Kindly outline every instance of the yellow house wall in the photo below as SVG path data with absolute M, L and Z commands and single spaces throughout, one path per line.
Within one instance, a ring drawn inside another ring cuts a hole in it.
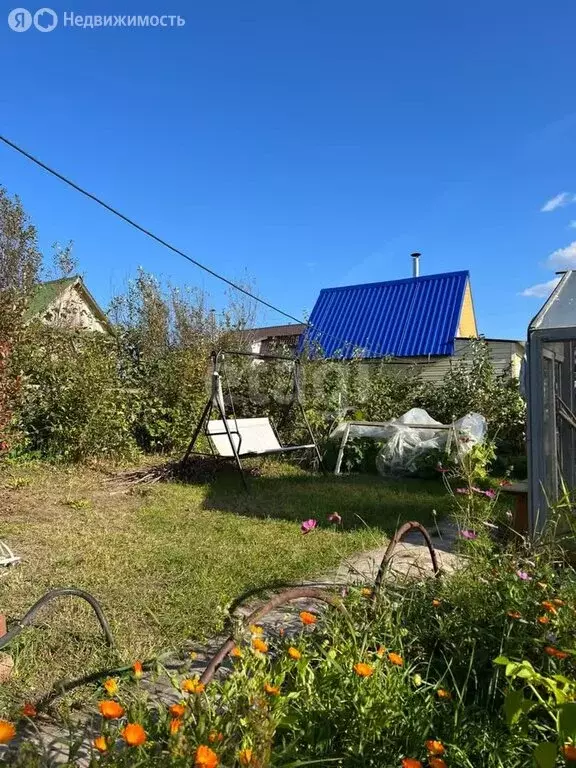
M 457 332 L 457 336 L 466 338 L 477 337 L 478 334 L 470 284 L 469 280 L 466 285 L 466 286 L 460 318 L 459 325 Z

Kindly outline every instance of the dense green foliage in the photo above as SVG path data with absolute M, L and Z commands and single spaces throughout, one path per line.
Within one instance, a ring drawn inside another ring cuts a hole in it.
M 131 290 L 137 294 L 137 309 L 121 317 L 116 337 L 62 329 L 50 329 L 35 323 L 25 329 L 13 354 L 12 371 L 23 379 L 21 397 L 13 425 L 21 440 L 15 442 L 15 452 L 33 452 L 51 458 L 80 459 L 92 456 L 127 456 L 135 451 L 166 452 L 183 449 L 208 394 L 209 352 L 213 344 L 227 344 L 228 328 L 207 329 L 212 318 L 196 304 L 173 305 L 174 296 L 163 294 L 153 279 L 142 274 Z M 372 420 L 388 420 L 414 407 L 423 407 L 436 418 L 446 422 L 473 410 L 485 414 L 498 450 L 505 457 L 523 452 L 524 407 L 515 381 L 495 376 L 481 341 L 470 352 L 470 360 L 455 364 L 441 384 L 423 383 L 415 371 L 396 371 L 386 364 L 312 360 L 302 363 L 302 398 L 308 418 L 330 462 L 337 447 L 326 440 L 330 431 L 343 416 Z M 224 393 L 229 415 L 270 415 L 287 443 L 305 438 L 303 419 L 292 394 L 291 364 L 269 362 L 254 366 L 250 360 L 229 358 L 225 363 L 230 391 Z M 351 443 L 346 455 L 346 468 L 372 469 L 378 445 L 371 441 Z M 148 312 L 150 302 L 155 305 L 155 313 Z
M 253 307 L 229 296 L 228 307 L 218 316 L 208 308 L 205 295 L 196 289 L 176 289 L 141 271 L 112 302 L 109 313 L 116 332 L 106 339 L 90 332 L 76 332 L 62 320 L 59 327 L 48 329 L 25 315 L 32 289 L 39 279 L 41 260 L 34 228 L 17 198 L 11 199 L 0 186 L 0 441 L 0 450 L 71 460 L 95 456 L 124 457 L 136 451 L 163 452 L 181 450 L 190 436 L 206 396 L 210 351 L 214 348 L 247 348 L 248 339 L 240 331 L 253 323 Z M 442 422 L 449 422 L 474 409 L 487 418 L 501 456 L 520 454 L 523 449 L 523 405 L 516 382 L 505 376 L 496 376 L 484 343 L 472 343 L 467 360 L 455 364 L 439 385 L 422 382 L 417 370 L 388 362 L 324 360 L 312 349 L 303 363 L 300 384 L 307 417 L 329 457 L 334 447 L 325 441 L 335 422 L 346 416 L 371 420 L 389 420 L 418 405 Z M 233 413 L 232 394 L 238 415 L 270 415 L 287 443 L 305 437 L 303 417 L 294 407 L 289 363 L 278 361 L 255 365 L 250 359 L 225 359 L 229 374 L 225 391 L 227 407 Z M 376 446 L 367 443 L 350 446 L 345 465 L 349 468 L 373 468 Z M 68 276 L 77 267 L 70 243 L 64 247 L 54 246 L 54 268 L 50 276 Z
M 524 452 L 525 405 L 519 393 L 518 382 L 506 374 L 496 375 L 486 343 L 480 340 L 472 343 L 465 358 L 454 363 L 443 380 L 438 383 L 423 381 L 416 367 L 393 364 L 386 360 L 375 362 L 356 359 L 351 361 L 325 360 L 312 356 L 302 363 L 301 388 L 307 416 L 326 453 L 328 466 L 335 460 L 337 445 L 326 440 L 330 432 L 340 419 L 349 418 L 373 421 L 384 421 L 395 418 L 415 407 L 425 408 L 433 418 L 447 424 L 473 411 L 484 415 L 488 422 L 489 435 L 505 468 Z M 254 368 L 247 360 L 231 360 L 227 363 L 238 413 L 248 415 L 267 414 L 276 422 L 285 425 L 290 439 L 297 440 L 303 436 L 303 421 L 288 410 L 291 401 L 287 387 L 290 382 L 289 364 L 271 361 Z M 343 465 L 348 469 L 374 471 L 374 460 L 379 447 L 372 439 L 350 441 Z M 425 470 L 435 467 L 438 458 L 433 456 Z

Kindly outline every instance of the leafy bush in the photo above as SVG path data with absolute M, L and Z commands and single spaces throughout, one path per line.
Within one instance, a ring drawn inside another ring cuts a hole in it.
M 445 377 L 438 385 L 427 387 L 422 394 L 420 403 L 438 420 L 447 424 L 471 411 L 480 412 L 488 421 L 489 437 L 495 440 L 497 452 L 507 455 L 522 454 L 524 449 L 525 415 L 525 404 L 520 395 L 517 381 L 510 377 L 507 373 L 497 376 L 490 358 L 488 346 L 483 340 L 472 342 L 468 355 L 462 360 L 454 363 Z
M 47 328 L 39 323 L 28 328 L 15 352 L 14 364 L 22 373 L 21 403 L 16 415 L 16 425 L 22 436 L 21 450 L 42 456 L 77 461 L 91 456 L 102 457 L 129 457 L 136 448 L 132 432 L 134 421 L 134 395 L 118 378 L 119 361 L 115 341 L 103 335 Z

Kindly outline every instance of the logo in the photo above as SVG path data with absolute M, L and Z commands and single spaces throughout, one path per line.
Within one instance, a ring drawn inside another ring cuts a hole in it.
M 55 29 L 58 23 L 58 17 L 55 11 L 49 8 L 41 8 L 33 14 L 28 10 L 24 8 L 12 9 L 8 15 L 8 25 L 13 31 L 20 32 L 24 32 L 31 28 L 33 22 L 36 29 L 41 32 L 50 32 Z
M 18 8 L 11 11 L 8 15 L 8 24 L 11 29 L 16 32 L 24 32 L 28 30 L 32 24 L 32 14 L 26 9 L 22 8 Z
M 51 8 L 42 8 L 34 14 L 34 24 L 37 29 L 42 32 L 50 32 L 58 25 L 58 18 L 56 13 Z

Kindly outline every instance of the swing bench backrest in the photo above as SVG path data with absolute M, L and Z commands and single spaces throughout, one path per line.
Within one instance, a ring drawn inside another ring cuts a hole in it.
M 284 450 L 280 444 L 268 417 L 259 418 L 243 418 L 227 420 L 227 425 L 236 449 L 240 456 L 249 454 L 260 455 L 271 453 L 279 453 Z M 223 420 L 209 420 L 206 426 L 206 432 L 215 451 L 221 456 L 230 457 L 234 455 Z

